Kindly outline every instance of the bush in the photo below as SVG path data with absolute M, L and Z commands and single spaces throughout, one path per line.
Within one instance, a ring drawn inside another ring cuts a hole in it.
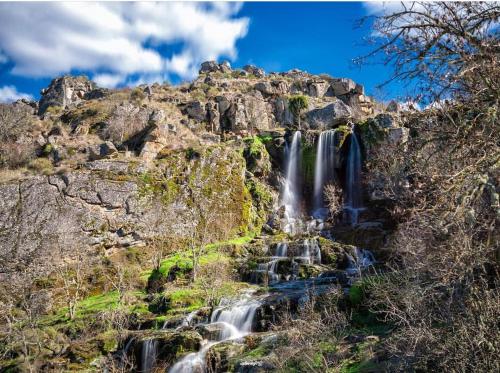
M 28 168 L 36 172 L 41 173 L 45 175 L 49 174 L 53 172 L 53 165 L 51 161 L 47 158 L 37 158 L 33 160 L 28 164 Z
M 292 113 L 294 116 L 295 121 L 300 125 L 300 116 L 303 110 L 305 110 L 308 106 L 308 99 L 306 96 L 302 95 L 294 95 L 296 96 L 291 96 L 288 100 L 289 104 L 289 108 Z

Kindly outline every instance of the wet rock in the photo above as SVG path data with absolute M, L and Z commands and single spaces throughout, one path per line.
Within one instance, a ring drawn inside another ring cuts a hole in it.
M 192 351 L 196 351 L 201 348 L 202 338 L 197 332 L 191 330 L 181 331 L 160 330 L 158 331 L 143 331 L 135 332 L 130 336 L 134 339 L 129 349 L 128 355 L 134 357 L 138 367 L 143 366 L 143 360 L 144 356 L 143 352 L 146 343 L 151 343 L 154 347 L 156 359 L 150 363 L 154 366 L 159 366 L 163 364 L 171 364 L 181 354 Z
M 245 345 L 234 341 L 224 341 L 226 342 L 219 343 L 211 347 L 208 351 L 206 356 L 206 360 L 207 370 L 213 372 L 226 372 L 231 370 L 230 359 L 242 353 L 245 349 Z

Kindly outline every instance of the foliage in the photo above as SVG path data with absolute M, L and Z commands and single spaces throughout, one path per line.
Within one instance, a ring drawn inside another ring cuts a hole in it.
M 289 109 L 293 115 L 300 128 L 300 117 L 303 110 L 307 109 L 308 105 L 308 99 L 306 96 L 302 95 L 296 95 L 288 98 Z

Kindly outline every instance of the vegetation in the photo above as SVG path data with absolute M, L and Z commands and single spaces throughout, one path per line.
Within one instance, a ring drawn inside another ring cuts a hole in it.
M 298 124 L 299 130 L 301 127 L 301 115 L 304 110 L 308 107 L 308 99 L 306 96 L 300 95 L 294 95 L 296 96 L 292 96 L 288 99 L 289 109 L 292 113 L 294 117 L 295 122 Z

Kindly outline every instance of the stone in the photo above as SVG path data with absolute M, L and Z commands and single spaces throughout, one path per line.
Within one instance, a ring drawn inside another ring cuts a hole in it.
M 384 113 L 377 115 L 374 119 L 377 125 L 382 128 L 397 128 L 398 126 L 396 117 L 394 115 L 387 113 Z
M 39 104 L 38 115 L 43 115 L 46 111 L 48 107 L 53 106 L 61 107 L 64 109 L 74 105 L 84 100 L 87 94 L 93 90 L 94 86 L 92 82 L 88 78 L 81 76 L 82 77 L 63 76 L 52 80 L 49 86 L 41 91 L 41 97 Z
M 337 99 L 337 101 L 322 108 L 314 109 L 306 113 L 306 121 L 311 129 L 325 129 L 332 128 L 339 124 L 347 121 L 353 114 L 352 109 L 341 101 Z
M 206 118 L 207 112 L 206 114 L 205 106 L 202 102 L 198 101 L 194 101 L 190 102 L 186 105 L 184 110 L 187 115 L 191 118 L 197 121 L 204 121 Z
M 255 84 L 254 89 L 261 92 L 262 94 L 266 95 L 270 95 L 274 94 L 274 91 L 272 86 L 270 82 L 266 81 L 262 82 L 257 82 L 259 83 Z
M 208 129 L 212 132 L 216 132 L 220 131 L 220 114 L 219 112 L 217 103 L 211 101 L 206 104 L 206 108 L 208 123 Z
M 356 89 L 356 84 L 353 80 L 345 78 L 341 78 L 333 81 L 331 84 L 334 96 L 340 96 L 345 95 Z
M 109 89 L 103 88 L 96 88 L 86 93 L 84 98 L 87 100 L 91 100 L 104 98 L 108 96 L 109 95 L 111 91 Z
M 222 63 L 218 65 L 219 71 L 221 71 L 223 73 L 230 73 L 232 71 L 230 63 L 227 61 L 223 61 Z
M 243 68 L 243 70 L 256 77 L 261 78 L 265 77 L 265 73 L 264 70 L 253 65 L 245 65 Z
M 201 67 L 199 71 L 200 74 L 205 73 L 209 73 L 218 71 L 218 65 L 216 61 L 206 61 L 201 64 Z
M 319 80 L 321 81 L 312 81 L 312 80 L 307 82 L 307 93 L 309 96 L 316 97 L 324 97 L 327 92 L 329 87 L 329 83 L 325 81 Z
M 109 141 L 100 144 L 92 145 L 88 147 L 89 159 L 91 161 L 100 159 L 105 158 L 115 153 L 117 153 L 117 150 L 113 143 Z
M 274 112 L 276 120 L 283 126 L 289 126 L 293 124 L 294 120 L 293 115 L 289 109 L 288 98 L 279 96 L 275 99 L 274 104 Z

